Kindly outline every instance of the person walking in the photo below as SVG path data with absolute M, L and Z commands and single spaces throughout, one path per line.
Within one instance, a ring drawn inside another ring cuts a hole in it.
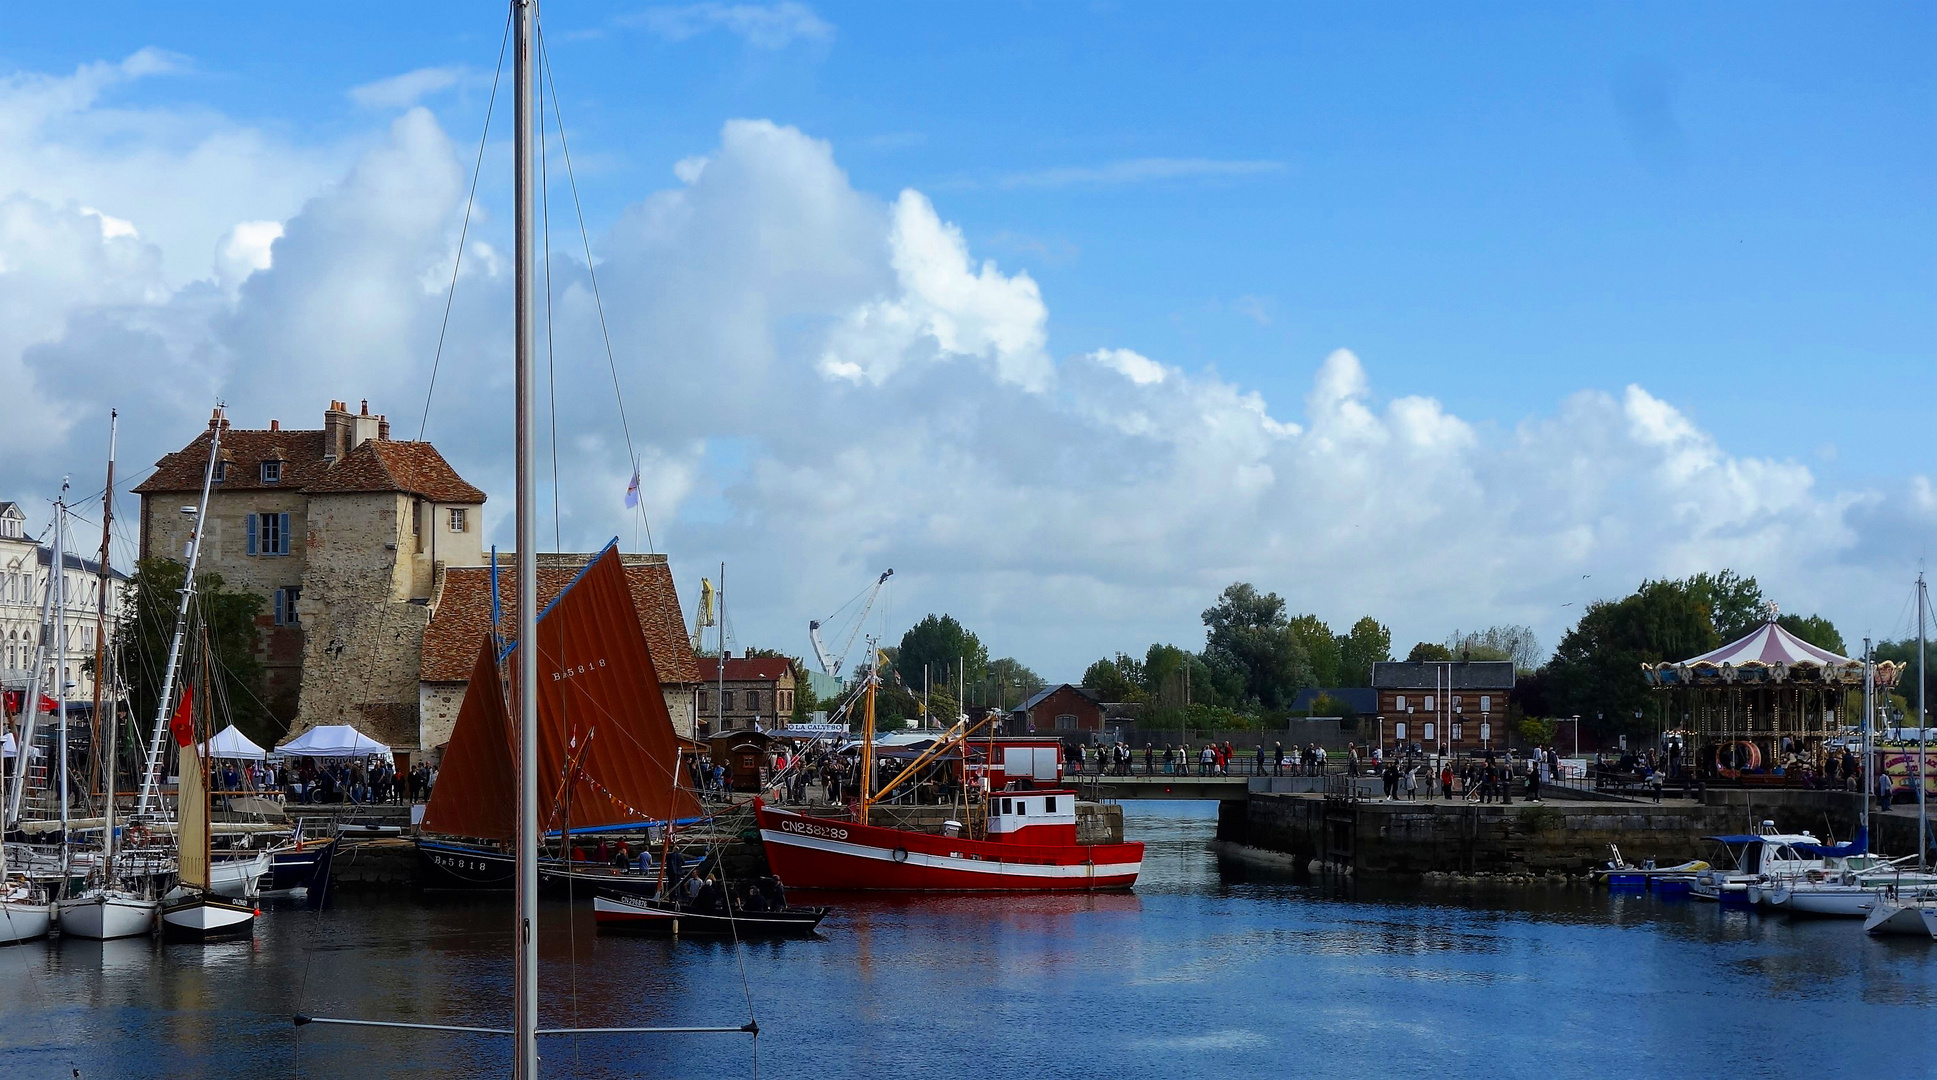
M 1454 776 L 1450 763 L 1444 763 L 1440 771 L 1439 779 L 1443 799 L 1451 802 Z
M 1876 794 L 1879 804 L 1879 809 L 1883 812 L 1888 812 L 1892 809 L 1893 786 L 1889 775 L 1879 770 L 1877 775 Z

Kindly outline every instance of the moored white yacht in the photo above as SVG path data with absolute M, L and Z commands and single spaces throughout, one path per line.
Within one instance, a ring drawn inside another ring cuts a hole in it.
M 1823 859 L 1807 857 L 1796 845 L 1819 848 L 1820 840 L 1811 833 L 1778 833 L 1772 821 L 1764 820 L 1754 833 L 1710 836 L 1703 838 L 1720 844 L 1726 852 L 1732 865 L 1725 867 L 1720 865 L 1698 872 L 1691 887 L 1691 895 L 1698 899 L 1734 904 L 1752 904 L 1751 888 L 1759 894 L 1763 876 L 1799 878 L 1811 869 L 1822 870 Z

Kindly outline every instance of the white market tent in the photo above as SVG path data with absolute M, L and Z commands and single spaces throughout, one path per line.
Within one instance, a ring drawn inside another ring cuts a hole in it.
M 328 758 L 348 758 L 375 755 L 388 760 L 393 756 L 387 746 L 365 735 L 348 725 L 323 725 L 311 729 L 279 747 L 277 752 L 290 756 Z
M 265 750 L 238 730 L 232 723 L 211 738 L 204 748 L 206 756 L 211 758 L 260 761 L 266 758 Z

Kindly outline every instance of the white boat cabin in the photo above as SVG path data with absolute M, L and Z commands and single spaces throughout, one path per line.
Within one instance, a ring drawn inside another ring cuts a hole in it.
M 1076 841 L 1076 794 L 1072 791 L 1002 791 L 989 795 L 988 840 L 1038 844 L 1068 844 Z

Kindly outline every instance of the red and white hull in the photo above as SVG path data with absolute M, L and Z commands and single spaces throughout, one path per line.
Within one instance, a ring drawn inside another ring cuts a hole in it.
M 1129 889 L 1140 873 L 1144 844 L 1137 842 L 1106 844 L 1035 844 L 1007 841 L 984 841 L 810 817 L 760 806 L 756 810 L 769 865 L 786 887 L 830 890 L 1075 892 Z

